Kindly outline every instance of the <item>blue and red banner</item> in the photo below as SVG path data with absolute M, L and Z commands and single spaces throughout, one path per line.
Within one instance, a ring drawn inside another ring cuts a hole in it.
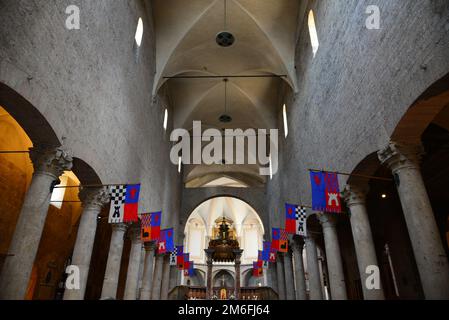
M 285 204 L 286 214 L 285 219 L 285 228 L 286 232 L 292 234 L 296 234 L 296 214 L 298 206 L 296 205 L 289 204 Z
M 158 241 L 160 237 L 161 214 L 161 212 L 158 212 L 154 213 L 145 213 L 141 215 L 141 227 L 142 231 L 141 235 L 141 239 L 143 242 Z
M 269 241 L 264 241 L 263 243 L 262 260 L 265 261 L 269 261 L 270 259 L 271 242 Z
M 342 211 L 338 177 L 337 173 L 323 172 L 310 172 L 310 178 L 312 190 L 312 209 L 316 211 L 324 212 L 339 213 Z
M 174 251 L 174 247 L 173 232 L 174 234 L 173 228 L 168 229 L 162 230 L 158 244 L 158 252 L 159 254 L 163 254 Z
M 109 223 L 119 223 L 138 222 L 138 207 L 140 191 L 140 184 L 135 185 L 122 185 L 112 186 L 109 191 L 111 199 L 110 209 L 109 216 Z
M 178 270 L 183 270 L 184 268 L 184 247 L 182 246 L 177 246 L 176 252 L 177 256 L 177 266 Z

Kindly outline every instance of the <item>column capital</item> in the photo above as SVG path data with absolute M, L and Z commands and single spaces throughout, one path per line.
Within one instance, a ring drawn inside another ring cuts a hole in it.
M 241 262 L 241 257 L 243 252 L 244 251 L 240 249 L 237 249 L 233 250 L 233 252 L 235 256 L 235 264 L 239 264 L 240 266 Z
M 370 188 L 366 185 L 347 184 L 341 194 L 345 201 L 348 207 L 350 207 L 356 205 L 361 205 L 365 204 L 366 198 L 366 196 Z
M 317 218 L 318 217 L 323 229 L 330 228 L 336 228 L 337 218 L 336 214 L 322 213 L 317 214 Z
M 128 232 L 128 234 L 130 238 L 133 243 L 137 242 L 141 242 L 141 230 L 140 223 L 132 223 L 134 224 L 130 225 Z
M 394 142 L 390 142 L 388 146 L 378 152 L 378 157 L 381 163 L 386 165 L 392 170 L 393 174 L 403 169 L 418 169 L 419 167 L 420 160 L 424 152 L 422 145 L 405 145 Z
M 301 253 L 303 249 L 305 243 L 305 239 L 304 238 L 299 236 L 295 236 L 293 239 L 293 241 L 291 243 L 291 247 L 294 252 L 298 252 Z
M 213 262 L 213 253 L 216 251 L 213 249 L 205 249 L 204 251 L 206 254 L 206 263 L 208 264 L 212 264 Z
M 151 241 L 149 242 L 145 242 L 144 245 L 145 251 L 148 252 L 155 251 L 156 249 L 156 243 L 155 241 Z
M 82 203 L 83 208 L 84 207 L 92 206 L 96 206 L 101 209 L 102 207 L 110 202 L 110 196 L 109 191 L 105 188 L 84 188 L 80 187 L 80 190 L 78 195 Z
M 29 149 L 30 156 L 35 172 L 41 172 L 51 174 L 57 178 L 65 171 L 71 170 L 73 165 L 73 159 L 70 153 L 63 149 L 63 147 L 57 147 L 41 146 L 37 145 Z
M 113 232 L 114 231 L 119 231 L 126 232 L 126 231 L 128 227 L 128 225 L 124 223 L 119 223 L 115 224 L 111 224 Z

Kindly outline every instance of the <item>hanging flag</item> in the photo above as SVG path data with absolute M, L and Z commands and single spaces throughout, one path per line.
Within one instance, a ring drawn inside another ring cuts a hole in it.
M 184 247 L 182 246 L 177 246 L 176 250 L 177 258 L 177 266 L 179 270 L 183 270 L 184 268 L 184 253 L 183 251 Z
M 258 253 L 258 261 L 263 261 L 263 251 L 259 250 Z
M 172 252 L 171 251 L 170 258 L 170 266 L 177 266 L 177 248 L 176 246 Z
M 183 256 L 183 270 L 188 270 L 189 266 L 189 257 L 190 259 L 189 255 L 190 255 L 189 253 L 185 253 Z
M 112 186 L 110 189 L 110 194 L 111 200 L 109 218 L 109 223 L 114 224 L 119 223 L 138 222 L 138 206 L 140 191 L 140 184 L 137 185 L 124 185 Z
M 264 241 L 263 243 L 262 260 L 264 261 L 268 261 L 270 260 L 270 256 L 271 242 L 269 241 Z
M 194 261 L 190 261 L 189 263 L 189 267 L 188 272 L 189 277 L 193 277 L 195 276 Z
M 296 213 L 296 234 L 303 237 L 307 237 L 307 229 L 306 225 L 307 219 L 307 209 L 304 207 L 299 206 L 298 210 Z
M 341 206 L 341 202 L 338 179 L 338 175 L 336 173 L 322 172 L 310 172 L 310 178 L 312 190 L 312 209 L 317 211 L 324 212 L 329 212 L 340 213 L 342 209 Z
M 157 241 L 160 237 L 161 213 L 162 212 L 157 212 L 155 213 L 145 213 L 141 215 L 141 225 L 142 231 L 141 238 L 143 242 Z
M 253 262 L 253 276 L 256 277 L 261 277 L 263 274 L 263 265 L 262 261 L 256 261 L 258 262 Z
M 270 247 L 269 260 L 269 262 L 274 263 L 276 262 L 276 255 L 278 250 L 272 247 Z
M 190 262 L 189 260 L 185 260 L 184 263 L 184 276 L 188 277 L 189 275 L 190 266 Z
M 161 234 L 160 238 L 158 242 L 158 254 L 163 254 L 174 251 L 173 231 L 173 227 L 169 229 L 161 230 Z
M 296 225 L 295 214 L 297 206 L 296 205 L 286 204 L 285 205 L 286 212 L 285 221 L 285 229 L 287 233 L 294 234 L 296 233 Z
M 279 248 L 279 252 L 284 252 L 284 253 L 288 252 L 288 236 L 287 232 L 283 229 L 280 229 L 280 233 Z
M 276 249 L 274 250 L 279 250 L 279 248 L 280 242 L 279 244 L 280 236 L 280 229 L 278 228 L 272 228 L 272 248 Z
M 290 234 L 294 234 L 302 236 L 306 236 L 306 231 L 305 227 L 307 212 L 306 208 L 298 205 L 285 204 L 286 210 L 286 232 Z

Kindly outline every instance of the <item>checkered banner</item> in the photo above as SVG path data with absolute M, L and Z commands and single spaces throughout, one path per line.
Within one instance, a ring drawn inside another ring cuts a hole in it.
M 170 266 L 177 266 L 177 254 L 178 256 L 177 252 L 178 248 L 176 246 L 172 252 L 171 251 L 170 258 Z
M 288 204 L 286 204 L 286 218 L 285 223 L 286 229 L 285 227 L 286 233 L 299 235 L 305 237 L 306 235 L 306 227 L 307 209 L 303 206 Z
M 296 223 L 296 234 L 302 236 L 302 237 L 306 237 L 307 235 L 306 220 L 307 216 L 307 209 L 304 207 L 298 207 L 295 213 Z
M 114 186 L 110 188 L 111 203 L 109 219 L 109 223 L 122 223 L 124 220 L 124 209 L 126 194 L 126 187 L 125 185 L 122 185 L 118 186 Z

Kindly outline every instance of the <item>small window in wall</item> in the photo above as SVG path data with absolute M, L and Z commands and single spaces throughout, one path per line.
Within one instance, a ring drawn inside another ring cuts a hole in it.
M 272 161 L 272 157 L 270 153 L 269 160 L 269 166 L 270 180 L 274 179 L 273 178 L 273 172 Z
M 143 22 L 141 18 L 139 18 L 137 27 L 135 35 L 135 40 L 138 48 L 139 47 L 140 47 L 142 42 L 143 36 Z
M 314 58 L 318 50 L 319 46 L 318 34 L 317 33 L 315 19 L 313 11 L 311 10 L 309 13 L 308 21 L 309 33 L 310 35 L 312 47 Z
M 182 157 L 179 157 L 178 162 L 178 173 L 181 173 L 182 169 Z
M 285 104 L 283 106 L 283 116 L 284 126 L 284 130 L 285 138 L 287 138 L 288 134 L 288 123 L 287 112 L 287 108 Z
M 168 111 L 169 110 L 165 109 L 164 119 L 163 126 L 164 130 L 167 130 L 168 120 Z

